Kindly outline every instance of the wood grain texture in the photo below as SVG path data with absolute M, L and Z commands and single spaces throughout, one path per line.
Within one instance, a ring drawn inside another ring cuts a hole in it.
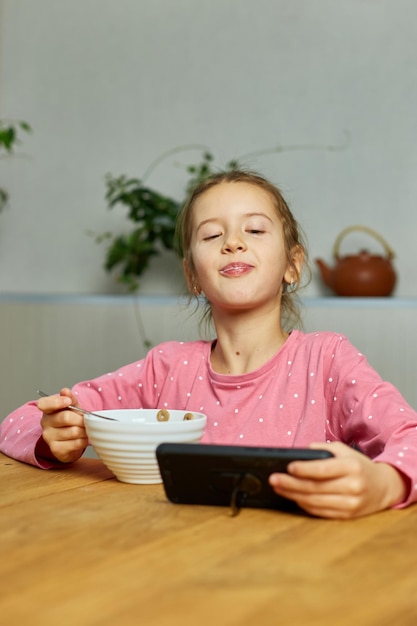
M 83 459 L 71 467 L 57 471 L 41 471 L 0 455 L 0 594 L 1 622 L 9 626 L 28 623 L 32 625 L 55 623 L 105 626 L 139 624 L 163 626 L 187 625 L 245 626 L 250 624 L 311 625 L 408 626 L 417 623 L 417 506 L 401 511 L 389 511 L 354 521 L 330 521 L 266 510 L 243 509 L 237 517 L 231 517 L 227 508 L 173 505 L 165 497 L 162 485 L 138 486 L 119 483 L 98 460 Z

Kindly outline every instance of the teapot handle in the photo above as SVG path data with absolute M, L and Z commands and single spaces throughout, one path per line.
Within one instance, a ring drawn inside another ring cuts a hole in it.
M 336 259 L 339 258 L 339 250 L 342 239 L 349 233 L 353 231 L 358 230 L 362 231 L 372 236 L 378 240 L 386 251 L 387 256 L 390 260 L 395 257 L 395 253 L 382 236 L 375 231 L 369 227 L 360 225 L 354 225 L 344 229 L 337 237 L 333 247 L 333 255 Z

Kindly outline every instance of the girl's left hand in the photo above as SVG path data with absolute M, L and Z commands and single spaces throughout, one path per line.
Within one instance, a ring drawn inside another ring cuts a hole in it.
M 407 492 L 406 482 L 400 473 L 390 465 L 373 461 L 361 453 L 340 442 L 334 442 L 329 444 L 321 443 L 311 444 L 310 448 L 328 450 L 333 453 L 334 458 L 310 461 L 295 461 L 289 464 L 287 474 L 281 473 L 270 474 L 269 482 L 277 494 L 295 501 L 302 509 L 315 516 L 334 519 L 350 519 L 374 513 L 391 507 L 405 499 Z

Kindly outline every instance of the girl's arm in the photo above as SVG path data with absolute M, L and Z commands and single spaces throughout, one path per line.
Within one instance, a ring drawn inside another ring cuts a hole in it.
M 154 395 L 153 362 L 151 357 L 148 368 L 143 367 L 145 360 L 132 363 L 93 380 L 76 384 L 72 389 L 64 388 L 59 394 L 27 403 L 14 411 L 0 424 L 0 451 L 7 455 L 20 461 L 46 469 L 61 467 L 67 463 L 73 462 L 81 456 L 88 443 L 82 415 L 65 409 L 69 404 L 80 405 L 91 410 L 140 407 L 143 402 L 151 405 L 155 402 Z M 143 370 L 145 377 L 142 386 L 140 377 Z

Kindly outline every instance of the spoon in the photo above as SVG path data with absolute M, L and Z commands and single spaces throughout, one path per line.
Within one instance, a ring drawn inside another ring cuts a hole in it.
M 113 421 L 119 421 L 115 418 L 114 418 L 102 415 L 76 406 L 71 405 L 65 408 L 71 410 L 85 414 L 94 416 L 99 418 L 108 420 Z M 37 394 L 41 397 L 47 397 L 51 394 L 48 394 L 38 389 Z

